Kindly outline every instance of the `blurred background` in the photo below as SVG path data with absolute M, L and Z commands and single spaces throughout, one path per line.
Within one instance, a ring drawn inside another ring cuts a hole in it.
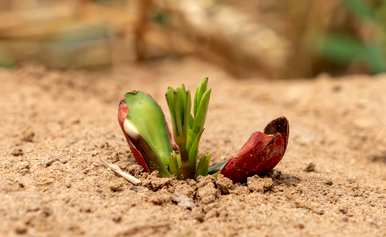
M 27 64 L 38 64 L 50 68 L 66 70 L 70 69 L 95 70 L 107 69 L 117 66 L 137 63 L 144 64 L 165 60 L 182 60 L 188 57 L 194 57 L 219 67 L 235 77 L 296 78 L 312 78 L 325 73 L 335 75 L 359 73 L 374 74 L 386 72 L 386 1 L 382 0 L 224 0 L 0 0 L 0 67 L 12 68 Z

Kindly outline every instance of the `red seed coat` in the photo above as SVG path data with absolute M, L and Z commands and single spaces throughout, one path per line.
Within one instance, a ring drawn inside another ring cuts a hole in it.
M 265 129 L 265 133 L 261 132 L 254 132 L 241 149 L 238 154 L 228 161 L 221 171 L 223 175 L 231 179 L 235 182 L 245 182 L 248 177 L 253 175 L 266 173 L 272 170 L 281 160 L 286 150 L 288 138 L 288 122 L 286 118 L 281 117 L 270 122 Z

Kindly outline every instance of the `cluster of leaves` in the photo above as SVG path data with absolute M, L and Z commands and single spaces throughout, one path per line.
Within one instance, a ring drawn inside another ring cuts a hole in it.
M 178 147 L 179 153 L 172 156 L 170 169 L 172 173 L 178 177 L 187 178 L 193 178 L 199 175 L 207 176 L 210 159 L 210 155 L 202 155 L 198 161 L 197 161 L 199 142 L 204 129 L 204 125 L 206 118 L 211 91 L 208 87 L 208 78 L 201 82 L 195 93 L 193 105 L 190 91 L 183 85 L 175 89 L 170 87 L 167 89 L 166 97 L 173 125 L 173 131 L 174 139 Z
M 132 152 L 138 163 L 142 165 L 146 171 L 158 170 L 161 176 L 169 176 L 173 175 L 181 179 L 194 178 L 200 175 L 207 176 L 210 159 L 209 154 L 199 155 L 199 144 L 204 128 L 211 92 L 208 88 L 208 79 L 204 79 L 200 84 L 195 93 L 193 102 L 192 103 L 191 92 L 183 85 L 175 89 L 169 87 L 166 94 L 166 98 L 171 116 L 175 146 L 173 146 L 166 123 L 165 117 L 159 105 L 148 95 L 142 92 L 136 91 L 126 93 L 125 98 L 120 104 L 119 113 L 119 122 L 129 143 Z

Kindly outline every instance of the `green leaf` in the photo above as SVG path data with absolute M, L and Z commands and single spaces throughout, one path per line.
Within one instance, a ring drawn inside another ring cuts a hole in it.
M 175 104 L 174 91 L 171 87 L 169 87 L 166 94 L 165 94 L 168 105 L 168 106 L 170 113 L 172 122 L 173 132 L 176 133 L 177 133 L 176 120 Z
M 196 116 L 198 109 L 199 103 L 200 105 L 201 98 L 205 91 L 207 90 L 208 78 L 205 78 L 200 84 L 196 90 L 195 95 L 194 104 L 194 108 L 193 115 Z
M 180 155 L 174 152 L 173 152 L 171 156 L 169 167 L 170 173 L 174 175 L 178 178 L 180 177 L 181 160 Z
M 367 48 L 367 61 L 369 65 L 372 72 L 375 73 L 381 73 L 386 71 L 386 62 L 385 55 L 382 54 L 382 49 L 376 46 L 368 45 Z
M 213 165 L 208 168 L 208 174 L 214 174 L 221 170 L 225 165 L 228 161 L 223 161 L 218 163 L 217 163 Z
M 196 158 L 198 153 L 198 149 L 199 143 L 203 130 L 202 130 L 197 134 L 195 134 L 192 138 L 192 142 L 188 148 L 189 153 L 189 161 L 192 166 L 195 166 L 196 164 Z
M 349 37 L 342 35 L 331 35 L 322 43 L 320 47 L 320 51 L 321 55 L 331 59 L 336 62 L 345 64 L 353 62 L 360 62 L 367 63 L 373 73 L 378 73 L 386 71 L 386 58 L 382 53 L 382 49 L 373 44 L 365 44 L 359 41 Z
M 209 155 L 205 155 L 201 157 L 197 166 L 196 176 L 204 176 L 208 175 L 208 169 L 210 161 L 210 157 Z
M 211 92 L 210 88 L 209 90 L 205 92 L 202 96 L 198 109 L 196 116 L 194 119 L 193 128 L 195 132 L 198 132 L 203 129 L 206 118 L 207 111 L 208 109 L 209 101 L 211 93 Z
M 125 123 L 125 132 L 133 141 L 143 148 L 142 150 L 144 158 L 149 165 L 151 169 L 155 169 L 159 171 L 161 176 L 168 176 L 169 174 L 167 168 L 169 164 L 172 151 L 165 119 L 164 115 L 159 105 L 149 96 L 141 92 L 136 91 L 127 93 L 124 100 L 128 107 L 127 117 Z
M 321 54 L 334 60 L 338 62 L 345 63 L 350 62 L 357 59 L 363 58 L 364 55 L 366 55 L 366 49 L 363 44 L 359 41 L 349 37 L 342 35 L 331 35 L 325 39 L 321 44 L 319 49 Z
M 345 0 L 343 1 L 346 6 L 359 17 L 363 19 L 372 21 L 376 20 L 376 16 L 374 10 L 366 3 L 362 0 Z
M 191 115 L 190 110 L 191 112 L 191 96 L 190 91 L 187 91 L 186 94 L 185 101 L 184 122 L 184 129 L 183 131 L 185 136 L 187 136 L 188 131 L 190 123 Z
M 175 93 L 176 100 L 175 101 L 176 120 L 177 133 L 176 136 L 178 137 L 182 135 L 182 116 L 183 104 L 182 97 L 179 92 L 179 90 L 178 89 Z

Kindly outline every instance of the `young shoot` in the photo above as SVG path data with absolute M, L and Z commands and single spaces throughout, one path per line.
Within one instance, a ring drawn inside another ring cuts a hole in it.
M 178 154 L 175 154 L 175 165 L 178 172 L 178 176 L 184 179 L 189 178 L 194 178 L 199 175 L 207 175 L 210 159 L 210 155 L 203 155 L 198 158 L 199 150 L 198 148 L 201 136 L 203 132 L 211 93 L 211 89 L 208 89 L 208 78 L 205 78 L 199 85 L 195 92 L 193 104 L 190 91 L 186 89 L 184 85 L 176 88 L 169 87 L 166 94 L 166 98 L 169 109 L 172 122 L 173 132 L 174 139 L 178 147 Z

